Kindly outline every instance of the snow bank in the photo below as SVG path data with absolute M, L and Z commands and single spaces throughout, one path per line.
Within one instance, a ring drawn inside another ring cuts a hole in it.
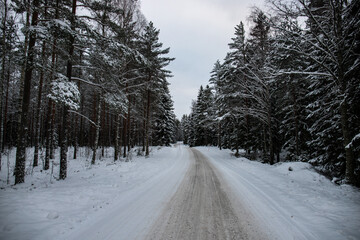
M 168 200 L 185 174 L 188 164 L 187 151 L 183 151 L 177 147 L 168 148 L 153 149 L 150 158 L 135 157 L 129 162 L 112 162 L 112 150 L 107 150 L 106 156 L 101 161 L 97 161 L 96 165 L 90 165 L 91 155 L 89 150 L 81 149 L 77 160 L 68 160 L 68 178 L 64 181 L 57 181 L 51 178 L 51 170 L 43 172 L 41 167 L 37 167 L 31 173 L 30 160 L 27 164 L 27 170 L 26 183 L 9 187 L 6 183 L 6 157 L 3 157 L 2 171 L 0 173 L 0 239 L 14 240 L 33 239 L 112 239 L 133 239 L 145 232 L 155 218 L 161 213 L 162 203 Z M 12 151 L 9 156 L 11 170 L 14 166 L 15 151 Z M 54 176 L 58 176 L 58 165 L 55 161 Z M 68 152 L 69 159 L 73 151 Z M 113 216 L 120 212 L 122 216 Z M 32 156 L 30 151 L 27 156 Z M 56 156 L 57 162 L 60 157 Z
M 248 207 L 251 211 L 267 230 L 271 239 L 324 239 L 328 240 L 337 239 L 360 239 L 360 194 L 359 190 L 348 185 L 336 185 L 326 178 L 314 171 L 310 164 L 298 162 L 276 164 L 272 166 L 242 158 L 234 158 L 229 150 L 220 151 L 216 148 L 206 147 L 198 147 L 200 151 L 206 155 L 219 170 L 243 205 Z

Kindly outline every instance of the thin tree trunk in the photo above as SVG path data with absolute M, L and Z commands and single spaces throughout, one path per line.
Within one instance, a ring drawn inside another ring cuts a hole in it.
M 77 114 L 75 117 L 74 140 L 74 150 L 73 159 L 77 159 L 77 155 L 79 138 L 78 136 L 79 130 L 78 131 L 79 123 L 79 117 Z M 80 65 L 82 62 L 82 51 L 80 51 L 79 56 Z M 78 80 L 78 88 L 80 91 L 81 84 L 80 80 L 79 82 Z M 82 77 L 81 70 L 78 72 L 78 76 L 81 78 Z M 82 105 L 82 100 L 80 104 Z M 81 131 L 81 128 L 80 129 Z
M 15 184 L 22 183 L 25 181 L 25 174 L 26 152 L 26 143 L 27 129 L 28 113 L 30 100 L 32 73 L 34 66 L 34 49 L 36 41 L 36 36 L 35 32 L 30 34 L 29 44 L 28 55 L 26 59 L 26 63 L 24 83 L 24 90 L 22 98 L 22 108 L 19 128 L 18 131 L 18 138 L 16 156 Z M 39 0 L 34 0 L 33 5 L 32 26 L 36 26 L 38 19 L 38 14 Z
M 117 161 L 118 160 L 119 152 L 120 132 L 120 114 L 117 114 L 116 119 L 116 127 L 115 140 L 114 157 L 114 161 Z
M 74 131 L 74 148 L 73 159 L 77 159 L 78 143 L 78 136 L 77 138 L 78 132 L 78 117 L 76 114 L 75 118 L 74 123 L 75 121 L 74 126 L 75 124 Z
M 220 150 L 222 150 L 221 137 L 221 127 L 220 129 L 221 125 L 219 120 L 218 125 L 218 135 L 217 133 L 218 137 L 218 146 Z
M 51 141 L 51 135 L 52 113 L 52 102 L 49 98 L 48 104 L 47 115 L 46 124 L 47 128 L 46 133 L 46 145 L 45 156 L 45 160 L 43 168 L 44 170 L 48 170 L 49 168 L 50 157 Z
M 341 116 L 341 121 L 343 136 L 343 142 L 345 150 L 346 162 L 346 181 L 351 184 L 355 184 L 354 167 L 354 154 L 352 148 L 353 147 L 348 144 L 351 142 L 350 131 L 348 125 L 348 107 L 346 101 L 345 101 L 341 104 L 340 108 Z
M 80 146 L 84 146 L 84 129 L 83 118 L 80 118 L 80 125 L 79 130 L 80 128 L 79 141 L 78 139 L 79 143 Z M 84 96 L 81 96 L 81 105 L 80 110 L 82 114 L 84 111 Z
M 101 138 L 101 143 L 100 143 L 102 147 L 102 157 L 104 157 L 105 151 L 105 146 L 106 136 L 105 129 L 106 121 L 105 123 L 106 116 L 105 118 L 106 114 L 106 108 L 105 101 L 103 101 L 103 103 L 101 115 L 101 136 L 100 140 Z
M 40 135 L 40 115 L 41 111 L 42 93 L 43 84 L 44 74 L 44 70 L 41 70 L 40 73 L 39 86 L 38 95 L 36 112 L 35 117 L 35 146 L 33 163 L 33 167 L 34 167 L 38 166 L 38 162 Z M 42 63 L 44 66 L 45 62 L 45 59 L 46 43 L 47 42 L 43 41 L 42 52 Z
M 55 150 L 58 146 L 57 144 L 56 146 L 55 135 L 55 120 L 57 109 L 55 102 L 51 101 L 51 111 L 50 134 L 50 159 L 55 159 Z
M 43 168 L 44 170 L 48 170 L 49 168 L 50 158 L 53 159 L 53 143 L 52 145 L 53 136 L 54 122 L 55 108 L 51 99 L 48 99 L 48 103 L 46 121 L 47 128 L 46 131 L 46 145 L 45 156 L 45 160 Z M 57 40 L 56 36 L 53 40 L 52 46 L 51 65 L 50 81 L 54 79 L 55 70 L 56 66 L 56 54 Z M 55 19 L 57 19 L 59 14 L 59 0 L 56 1 Z
M 8 7 L 7 4 L 7 0 L 5 0 L 4 5 L 4 15 L 2 21 L 3 19 L 3 37 L 2 41 L 3 47 L 2 51 L 3 49 L 2 55 L 3 53 L 2 60 L 2 69 L 1 74 L 0 93 L 0 142 L 0 148 L 1 146 L 0 153 L 0 172 L 1 170 L 2 161 L 3 143 L 4 130 L 3 121 L 3 92 L 5 80 L 5 65 L 7 52 L 6 45 L 6 27 Z
M 149 156 L 149 132 L 150 116 L 150 106 L 151 96 L 149 88 L 147 91 L 147 100 L 146 117 L 146 124 L 145 133 L 146 143 L 145 156 Z
M 267 155 L 267 144 L 266 133 L 266 129 L 265 124 L 262 124 L 263 130 L 263 157 L 266 157 Z M 267 159 L 266 160 L 267 162 Z
M 123 157 L 126 158 L 127 156 L 127 149 L 126 151 L 127 147 L 127 117 L 129 116 L 126 116 L 123 120 L 123 149 L 124 147 L 123 152 Z
M 7 124 L 8 110 L 9 96 L 9 92 L 10 74 L 10 66 L 8 69 L 7 79 L 6 83 L 7 81 L 6 91 L 5 102 L 4 117 L 4 121 L 2 125 L 3 131 L 2 140 L 1 151 L 4 152 L 5 146 L 5 142 L 7 138 Z M 1 153 L 0 155 L 0 171 L 1 169 Z M 10 59 L 9 61 L 9 67 L 10 65 Z M 9 146 L 9 143 L 8 144 Z
M 99 137 L 100 129 L 101 109 L 101 98 L 99 93 L 98 99 L 97 112 L 96 123 L 95 134 L 93 150 L 92 159 L 91 164 L 93 165 L 95 164 L 97 148 L 98 148 Z
M 145 138 L 146 134 L 146 106 L 144 103 L 144 117 L 143 122 L 142 137 L 142 152 L 145 152 L 146 146 L 146 139 L 145 141 L 146 137 Z
M 128 152 L 130 152 L 131 148 L 131 105 L 132 107 L 131 101 L 132 99 L 130 95 L 129 97 L 129 106 L 128 111 L 127 126 L 128 130 L 127 131 L 128 134 L 127 141 Z
M 269 138 L 269 143 L 270 159 L 270 165 L 273 165 L 274 163 L 274 154 L 273 137 L 272 129 L 271 112 L 271 108 L 270 105 L 268 110 L 267 117 L 268 124 Z
M 18 120 L 17 118 L 18 124 L 19 127 L 20 125 L 21 118 L 22 104 L 22 99 L 24 88 L 24 83 L 27 60 L 22 64 L 21 71 L 19 86 L 19 90 L 18 107 L 17 105 L 18 110 L 17 114 Z M 29 38 L 29 34 L 25 34 L 24 44 L 23 53 L 23 57 L 26 59 L 28 52 Z M 26 29 L 29 29 L 30 27 L 30 0 L 27 0 L 27 4 L 26 23 Z

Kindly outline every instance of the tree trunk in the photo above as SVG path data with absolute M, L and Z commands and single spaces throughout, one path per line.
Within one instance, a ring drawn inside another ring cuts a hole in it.
M 120 121 L 121 117 L 120 114 L 117 114 L 116 117 L 116 128 L 115 139 L 114 156 L 114 161 L 117 161 L 119 156 L 120 148 L 119 150 L 120 134 Z
M 102 156 L 103 158 L 105 153 L 106 137 L 105 127 L 106 125 L 106 108 L 105 101 L 103 101 L 102 111 L 101 116 L 101 139 L 102 152 Z M 100 115 L 100 112 L 99 113 Z
M 22 98 L 24 90 L 24 83 L 27 60 L 22 64 L 21 69 L 20 79 L 19 86 L 19 95 L 17 108 L 18 108 L 17 116 L 18 126 L 20 126 L 21 119 L 22 103 Z M 25 34 L 24 45 L 23 52 L 23 56 L 25 60 L 28 54 L 29 36 L 29 34 Z M 28 0 L 27 4 L 26 23 L 26 29 L 29 29 L 30 27 L 30 6 L 31 8 L 30 0 Z M 16 170 L 17 169 L 13 170 L 16 171 Z
M 15 177 L 15 184 L 22 183 L 25 181 L 25 175 L 26 153 L 26 141 L 27 131 L 28 113 L 30 100 L 32 73 L 34 66 L 34 49 L 36 41 L 36 35 L 34 32 L 30 34 L 28 54 L 26 61 L 23 96 L 22 97 L 22 103 L 20 123 L 18 130 L 18 136 L 16 156 Z M 34 0 L 33 5 L 32 26 L 36 26 L 38 19 L 38 14 L 39 0 Z
M 51 114 L 50 131 L 50 159 L 55 159 L 55 150 L 58 146 L 57 144 L 56 146 L 55 135 L 55 119 L 57 110 L 55 102 L 51 101 Z
M 267 158 L 267 144 L 266 133 L 266 128 L 265 124 L 262 124 L 263 130 L 263 156 L 264 158 Z M 267 159 L 266 159 L 266 163 L 267 161 Z
M 77 114 L 75 117 L 74 140 L 74 150 L 73 159 L 77 159 L 77 154 L 79 142 L 79 138 L 78 136 L 79 132 L 79 128 L 81 134 L 81 127 L 79 127 L 79 117 Z M 79 56 L 80 65 L 82 62 L 82 51 L 80 51 Z M 81 84 L 80 80 L 79 82 L 78 80 L 78 88 L 80 91 Z M 79 78 L 81 78 L 82 77 L 81 70 L 78 73 Z M 82 100 L 80 104 L 82 105 Z
M 273 138 L 272 129 L 271 114 L 272 113 L 268 112 L 267 116 L 268 120 L 268 124 L 269 138 L 269 143 L 270 159 L 270 165 L 273 165 L 274 163 L 274 153 Z M 269 111 L 271 110 L 267 110 Z
M 101 109 L 101 98 L 99 93 L 98 100 L 97 111 L 96 124 L 95 135 L 93 148 L 93 152 L 91 164 L 93 165 L 95 164 L 97 148 L 98 148 L 99 137 L 100 129 Z
M 149 156 L 149 132 L 150 116 L 150 106 L 151 96 L 149 88 L 147 91 L 147 100 L 146 117 L 146 125 L 145 132 L 146 144 L 145 155 L 146 157 Z
M 146 142 L 145 138 L 146 134 L 145 131 L 146 133 L 146 105 L 144 104 L 143 122 L 142 137 L 142 152 L 144 153 L 146 149 Z
M 354 154 L 352 148 L 352 146 L 349 146 L 350 140 L 351 142 L 350 131 L 348 125 L 348 107 L 346 101 L 345 101 L 341 104 L 340 108 L 341 116 L 341 121 L 343 136 L 343 142 L 345 150 L 346 158 L 346 181 L 351 184 L 355 184 L 354 169 Z
M 4 115 L 4 121 L 2 125 L 3 130 L 2 137 L 2 145 L 0 145 L 1 147 L 1 152 L 4 152 L 5 144 L 5 142 L 7 138 L 7 124 L 8 110 L 9 96 L 9 92 L 10 74 L 10 68 L 8 68 L 7 80 L 6 83 L 7 83 L 6 88 L 5 104 Z M 1 169 L 1 155 L 0 157 L 0 171 Z M 9 67 L 10 65 L 10 59 L 9 61 Z M 9 142 L 8 145 L 10 145 Z
M 41 110 L 42 94 L 43 82 L 44 76 L 44 72 L 41 68 L 40 73 L 39 86 L 38 95 L 36 112 L 35 117 L 35 146 L 33 163 L 33 167 L 39 166 L 38 165 L 38 155 L 39 151 L 40 133 L 40 116 Z M 45 62 L 45 55 L 46 47 L 46 43 L 44 40 L 42 48 L 42 63 L 44 66 Z
M 335 27 L 336 45 L 337 49 L 336 54 L 338 66 L 338 80 L 340 84 L 340 90 L 344 98 L 340 106 L 341 122 L 343 138 L 343 143 L 345 151 L 346 163 L 346 167 L 345 178 L 346 182 L 351 184 L 355 184 L 355 176 L 354 172 L 355 168 L 355 159 L 353 150 L 351 145 L 349 145 L 352 139 L 351 134 L 352 136 L 351 130 L 349 126 L 349 118 L 348 114 L 349 109 L 347 101 L 347 87 L 348 83 L 345 74 L 345 66 L 346 62 L 344 59 L 346 54 L 346 50 L 344 38 L 344 32 L 343 11 L 344 11 L 342 2 L 336 0 L 336 4 L 332 7 L 334 7 L 334 17 Z
M 74 140 L 73 145 L 74 143 L 74 148 L 73 159 L 77 159 L 78 143 L 78 136 L 77 138 L 78 132 L 78 119 L 79 119 L 77 115 L 75 116 L 74 125 L 75 125 L 74 130 Z
M 123 157 L 126 158 L 127 156 L 127 149 L 126 151 L 127 147 L 127 117 L 129 116 L 125 115 L 125 118 L 123 120 L 123 144 L 122 144 L 124 149 L 123 150 Z
M 2 60 L 2 69 L 1 74 L 0 93 L 0 142 L 0 172 L 1 170 L 1 161 L 3 149 L 3 139 L 4 133 L 3 116 L 3 92 L 5 80 L 5 65 L 7 52 L 6 45 L 6 31 L 7 13 L 8 11 L 7 0 L 5 0 L 4 5 L 4 15 L 2 21 L 3 19 L 3 37 L 2 41 L 3 47 L 2 51 L 3 49 L 2 55 L 3 53 Z
M 68 123 L 68 117 L 69 113 L 68 112 L 69 108 L 65 105 L 63 107 L 63 118 L 62 135 L 60 143 L 60 168 L 59 179 L 64 180 L 66 177 L 67 173 L 67 149 L 68 145 L 67 141 Z M 74 35 L 70 35 L 69 42 L 69 58 L 67 64 L 67 75 L 68 81 L 71 81 L 72 73 L 72 59 L 74 51 L 74 45 L 75 39 Z M 75 20 L 76 10 L 77 0 L 73 0 L 72 4 L 71 27 L 72 30 L 75 31 Z
M 52 144 L 53 132 L 53 120 L 55 112 L 54 106 L 53 105 L 53 101 L 50 99 L 48 99 L 48 102 L 46 120 L 46 143 L 45 160 L 43 168 L 45 170 L 49 170 L 49 166 L 50 158 L 54 159 L 53 158 L 52 153 L 52 148 L 53 148 Z M 50 81 L 54 79 L 55 70 L 56 62 L 56 55 L 57 39 L 56 36 L 53 40 L 52 47 L 51 62 L 51 66 Z M 59 0 L 57 0 L 56 3 L 55 19 L 57 19 L 59 14 L 59 9 L 58 11 L 59 4 Z
M 131 105 L 132 107 L 131 102 L 132 99 L 130 95 L 128 99 L 129 103 L 128 112 L 127 116 L 128 114 L 127 123 L 127 137 L 128 135 L 127 140 L 127 144 L 128 152 L 130 152 L 131 148 Z
M 218 146 L 220 150 L 222 150 L 221 137 L 221 125 L 219 120 L 218 125 Z
M 51 153 L 50 154 L 51 145 L 52 140 L 51 142 L 52 133 L 51 135 L 52 130 L 50 129 L 52 129 L 51 124 L 52 126 L 52 106 L 53 104 L 51 100 L 49 98 L 48 103 L 47 115 L 46 124 L 47 128 L 46 133 L 46 147 L 45 156 L 45 160 L 43 168 L 44 170 L 48 170 L 49 168 L 50 157 Z

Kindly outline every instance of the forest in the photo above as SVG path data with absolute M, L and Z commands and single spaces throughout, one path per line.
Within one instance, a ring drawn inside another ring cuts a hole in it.
M 1 25 L 0 146 L 1 150 L 0 159 L 12 148 L 16 148 L 15 184 L 24 183 L 26 172 L 26 159 L 32 159 L 32 167 L 41 166 L 47 170 L 55 156 L 55 150 L 60 148 L 60 166 L 59 179 L 67 178 L 67 158 L 76 159 L 79 147 L 86 147 L 92 151 L 91 164 L 95 164 L 100 149 L 102 156 L 107 147 L 114 147 L 114 161 L 128 159 L 129 150 L 136 148 L 139 155 L 150 156 L 150 146 L 167 146 L 181 139 L 190 146 L 215 146 L 233 149 L 235 155 L 272 164 L 285 161 L 301 161 L 311 163 L 317 170 L 337 183 L 347 183 L 360 186 L 360 164 L 360 40 L 359 0 L 299 0 L 293 1 L 269 0 L 267 11 L 254 7 L 248 18 L 250 28 L 246 33 L 243 21 L 236 25 L 233 38 L 229 39 L 229 50 L 224 59 L 214 63 L 208 85 L 199 88 L 197 99 L 192 102 L 191 113 L 182 117 L 181 121 L 176 119 L 168 80 L 173 74 L 166 68 L 175 58 L 171 57 L 170 48 L 163 46 L 159 39 L 160 30 L 142 14 L 139 0 L 2 0 L 0 8 L 1 14 Z M 25 150 L 30 147 L 34 149 L 33 155 L 28 157 Z M 68 147 L 74 147 L 73 156 L 68 156 Z
M 253 9 L 248 19 L 251 25 L 249 33 L 245 33 L 243 21 L 235 27 L 235 33 L 229 44 L 229 51 L 223 60 L 215 62 L 208 85 L 200 87 L 197 98 L 192 104 L 191 113 L 182 117 L 181 124 L 184 130 L 184 142 L 191 146 L 212 145 L 222 148 L 232 148 L 237 156 L 243 155 L 251 159 L 259 159 L 266 163 L 273 164 L 280 161 L 298 161 L 309 162 L 320 172 L 336 182 L 360 185 L 360 67 L 360 19 L 359 15 L 360 1 L 324 0 L 299 0 L 290 2 L 278 0 L 270 0 L 267 13 L 257 7 Z
M 25 168 L 26 159 L 32 159 L 32 167 L 42 164 L 44 170 L 49 169 L 51 159 L 54 159 L 54 150 L 60 147 L 60 168 L 59 179 L 65 179 L 67 175 L 67 157 L 77 158 L 77 149 L 84 146 L 93 150 L 91 163 L 95 165 L 97 149 L 109 147 L 115 147 L 114 162 L 120 158 L 127 159 L 127 153 L 135 146 L 140 146 L 138 154 L 149 156 L 149 145 L 169 145 L 175 141 L 176 121 L 168 85 L 171 72 L 165 68 L 174 58 L 169 57 L 169 48 L 164 48 L 159 39 L 160 30 L 146 20 L 140 9 L 140 2 L 132 0 L 106 0 L 102 1 L 72 0 L 2 0 L 0 8 L 1 14 L 1 63 L 0 146 L 1 150 L 0 159 L 11 148 L 16 147 L 15 184 L 24 182 L 26 173 Z M 26 150 L 29 146 L 34 148 L 34 156 L 26 156 Z M 67 150 L 69 146 L 75 147 L 73 156 L 67 156 Z

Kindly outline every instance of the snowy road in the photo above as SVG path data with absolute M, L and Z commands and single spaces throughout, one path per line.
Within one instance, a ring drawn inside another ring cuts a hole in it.
M 113 162 L 111 152 L 95 165 L 89 165 L 89 158 L 84 148 L 78 160 L 69 159 L 69 177 L 64 181 L 49 180 L 49 171 L 44 173 L 40 167 L 34 169 L 32 174 L 27 175 L 26 183 L 14 186 L 1 182 L 0 195 L 0 240 L 48 240 L 72 240 L 85 239 L 89 240 L 174 239 L 238 239 L 315 240 L 360 239 L 360 191 L 356 188 L 346 185 L 337 185 L 315 172 L 310 164 L 298 162 L 281 163 L 272 166 L 243 158 L 235 158 L 230 150 L 220 150 L 215 147 L 204 147 L 190 148 L 180 144 L 171 147 L 153 148 L 149 158 L 138 156 L 127 162 Z M 0 179 L 5 179 L 6 175 L 3 170 L 0 174 Z M 16 160 L 13 153 L 10 159 Z
M 145 180 L 142 176 L 143 181 L 139 182 L 130 189 L 124 191 L 118 199 L 106 210 L 95 216 L 78 229 L 63 238 L 67 240 L 77 240 L 81 239 L 92 240 L 103 240 L 142 239 L 158 215 L 165 204 L 171 197 L 176 190 L 178 185 L 181 181 L 187 169 L 189 162 L 189 152 L 180 145 L 176 145 L 172 148 L 169 148 L 162 152 L 165 155 L 156 156 L 168 162 L 168 165 L 158 165 L 163 168 L 154 175 L 150 176 Z M 149 164 L 156 164 L 150 157 Z
M 165 240 L 170 239 L 196 239 L 200 240 L 213 239 L 262 239 L 260 236 L 249 236 L 248 225 L 240 218 L 247 219 L 248 216 L 238 216 L 234 209 L 222 183 L 216 171 L 207 158 L 199 151 L 195 149 L 189 149 L 192 153 L 192 162 L 189 169 L 177 191 L 158 219 L 147 239 L 152 239 L 154 240 L 161 239 Z
M 243 209 L 235 211 L 228 195 L 229 189 L 217 171 L 200 151 L 186 147 L 178 144 L 169 157 L 173 159 L 175 165 L 160 174 L 126 192 L 118 201 L 115 207 L 92 218 L 93 220 L 66 237 L 66 239 L 86 239 L 90 240 L 101 239 L 105 240 L 132 239 L 199 239 L 266 239 L 265 235 L 261 234 L 259 226 L 255 224 L 251 215 Z M 188 166 L 185 174 L 185 166 Z

